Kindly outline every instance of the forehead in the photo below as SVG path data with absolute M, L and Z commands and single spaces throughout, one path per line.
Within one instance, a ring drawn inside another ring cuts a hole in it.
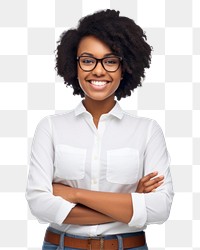
M 95 56 L 100 56 L 100 57 L 110 53 L 112 53 L 112 51 L 107 44 L 102 41 L 99 39 L 93 36 L 85 36 L 87 37 L 83 37 L 80 42 L 78 48 L 78 55 L 80 55 L 84 53 L 89 53 Z

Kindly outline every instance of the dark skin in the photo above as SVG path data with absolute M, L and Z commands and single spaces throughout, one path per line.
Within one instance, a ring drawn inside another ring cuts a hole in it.
M 91 225 L 107 223 L 115 221 L 119 221 L 127 224 L 131 219 L 134 213 L 134 209 L 132 205 L 132 198 L 130 193 L 117 193 L 94 191 L 69 187 L 62 184 L 57 184 L 53 183 L 53 194 L 61 197 L 70 202 L 77 204 L 71 211 L 66 218 L 63 223 L 83 225 Z M 121 65 L 116 72 L 107 72 L 99 62 L 96 67 L 92 71 L 88 72 L 83 71 L 79 66 L 78 69 L 78 78 L 80 86 L 85 93 L 85 97 L 83 103 L 87 111 L 92 115 L 95 126 L 98 130 L 98 125 L 101 115 L 109 112 L 115 106 L 115 92 L 119 86 L 122 76 Z M 112 53 L 111 49 L 104 43 L 100 40 L 92 36 L 87 36 L 80 41 L 77 53 L 77 56 L 89 54 L 97 58 L 102 58 L 107 55 L 111 55 Z M 163 176 L 158 177 L 158 173 L 154 172 L 144 177 L 139 181 L 136 192 L 140 193 L 151 192 L 161 185 L 164 178 Z M 101 83 L 102 87 L 96 86 L 97 83 Z

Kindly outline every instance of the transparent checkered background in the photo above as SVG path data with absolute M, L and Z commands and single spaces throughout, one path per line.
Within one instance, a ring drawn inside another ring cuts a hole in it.
M 147 71 L 147 75 L 142 87 L 135 91 L 134 95 L 120 102 L 122 107 L 141 116 L 149 117 L 157 120 L 165 133 L 167 145 L 172 159 L 171 168 L 174 183 L 175 195 L 171 213 L 169 220 L 164 225 L 150 225 L 146 231 L 148 243 L 150 250 L 200 250 L 200 0 L 103 0 L 99 1 L 91 0 L 75 0 L 71 1 L 63 0 L 0 0 L 0 250 L 40 250 L 47 224 L 41 224 L 30 214 L 24 194 L 26 183 L 31 141 L 37 124 L 44 116 L 73 108 L 79 103 L 80 97 L 72 95 L 72 90 L 65 87 L 61 79 L 57 77 L 54 70 L 55 64 L 54 52 L 59 35 L 65 30 L 76 25 L 80 17 L 100 9 L 111 8 L 120 10 L 121 14 L 132 18 L 146 31 L 149 43 L 154 47 L 151 69 Z

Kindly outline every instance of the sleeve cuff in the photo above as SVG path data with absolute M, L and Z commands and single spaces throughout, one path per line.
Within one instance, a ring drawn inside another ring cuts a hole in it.
M 146 222 L 147 218 L 147 215 L 145 201 L 144 194 L 142 193 L 133 193 L 131 194 L 132 198 L 133 214 L 133 215 L 129 223 L 128 222 L 129 227 L 136 227 L 140 228 L 144 226 Z
M 72 208 L 76 206 L 76 204 L 69 202 L 65 200 L 58 196 L 54 198 L 57 199 L 56 206 L 54 207 L 52 207 L 51 212 L 49 215 L 47 211 L 45 218 L 41 219 L 38 219 L 40 223 L 55 223 L 62 226 L 63 222 L 70 212 Z M 54 211 L 56 212 L 53 212 Z
M 74 208 L 76 204 L 68 202 L 69 201 L 62 200 L 63 202 L 60 207 L 55 217 L 55 223 L 59 224 L 57 225 L 62 225 L 63 223 L 63 222 L 70 212 L 72 208 Z

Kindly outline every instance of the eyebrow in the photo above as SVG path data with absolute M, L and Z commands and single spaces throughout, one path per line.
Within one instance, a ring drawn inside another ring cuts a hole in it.
M 86 55 L 94 57 L 94 55 L 92 53 L 85 52 L 81 53 L 80 57 L 81 56 L 82 56 Z M 110 53 L 108 53 L 104 55 L 104 57 L 111 56 L 115 56 L 116 54 L 112 52 Z

